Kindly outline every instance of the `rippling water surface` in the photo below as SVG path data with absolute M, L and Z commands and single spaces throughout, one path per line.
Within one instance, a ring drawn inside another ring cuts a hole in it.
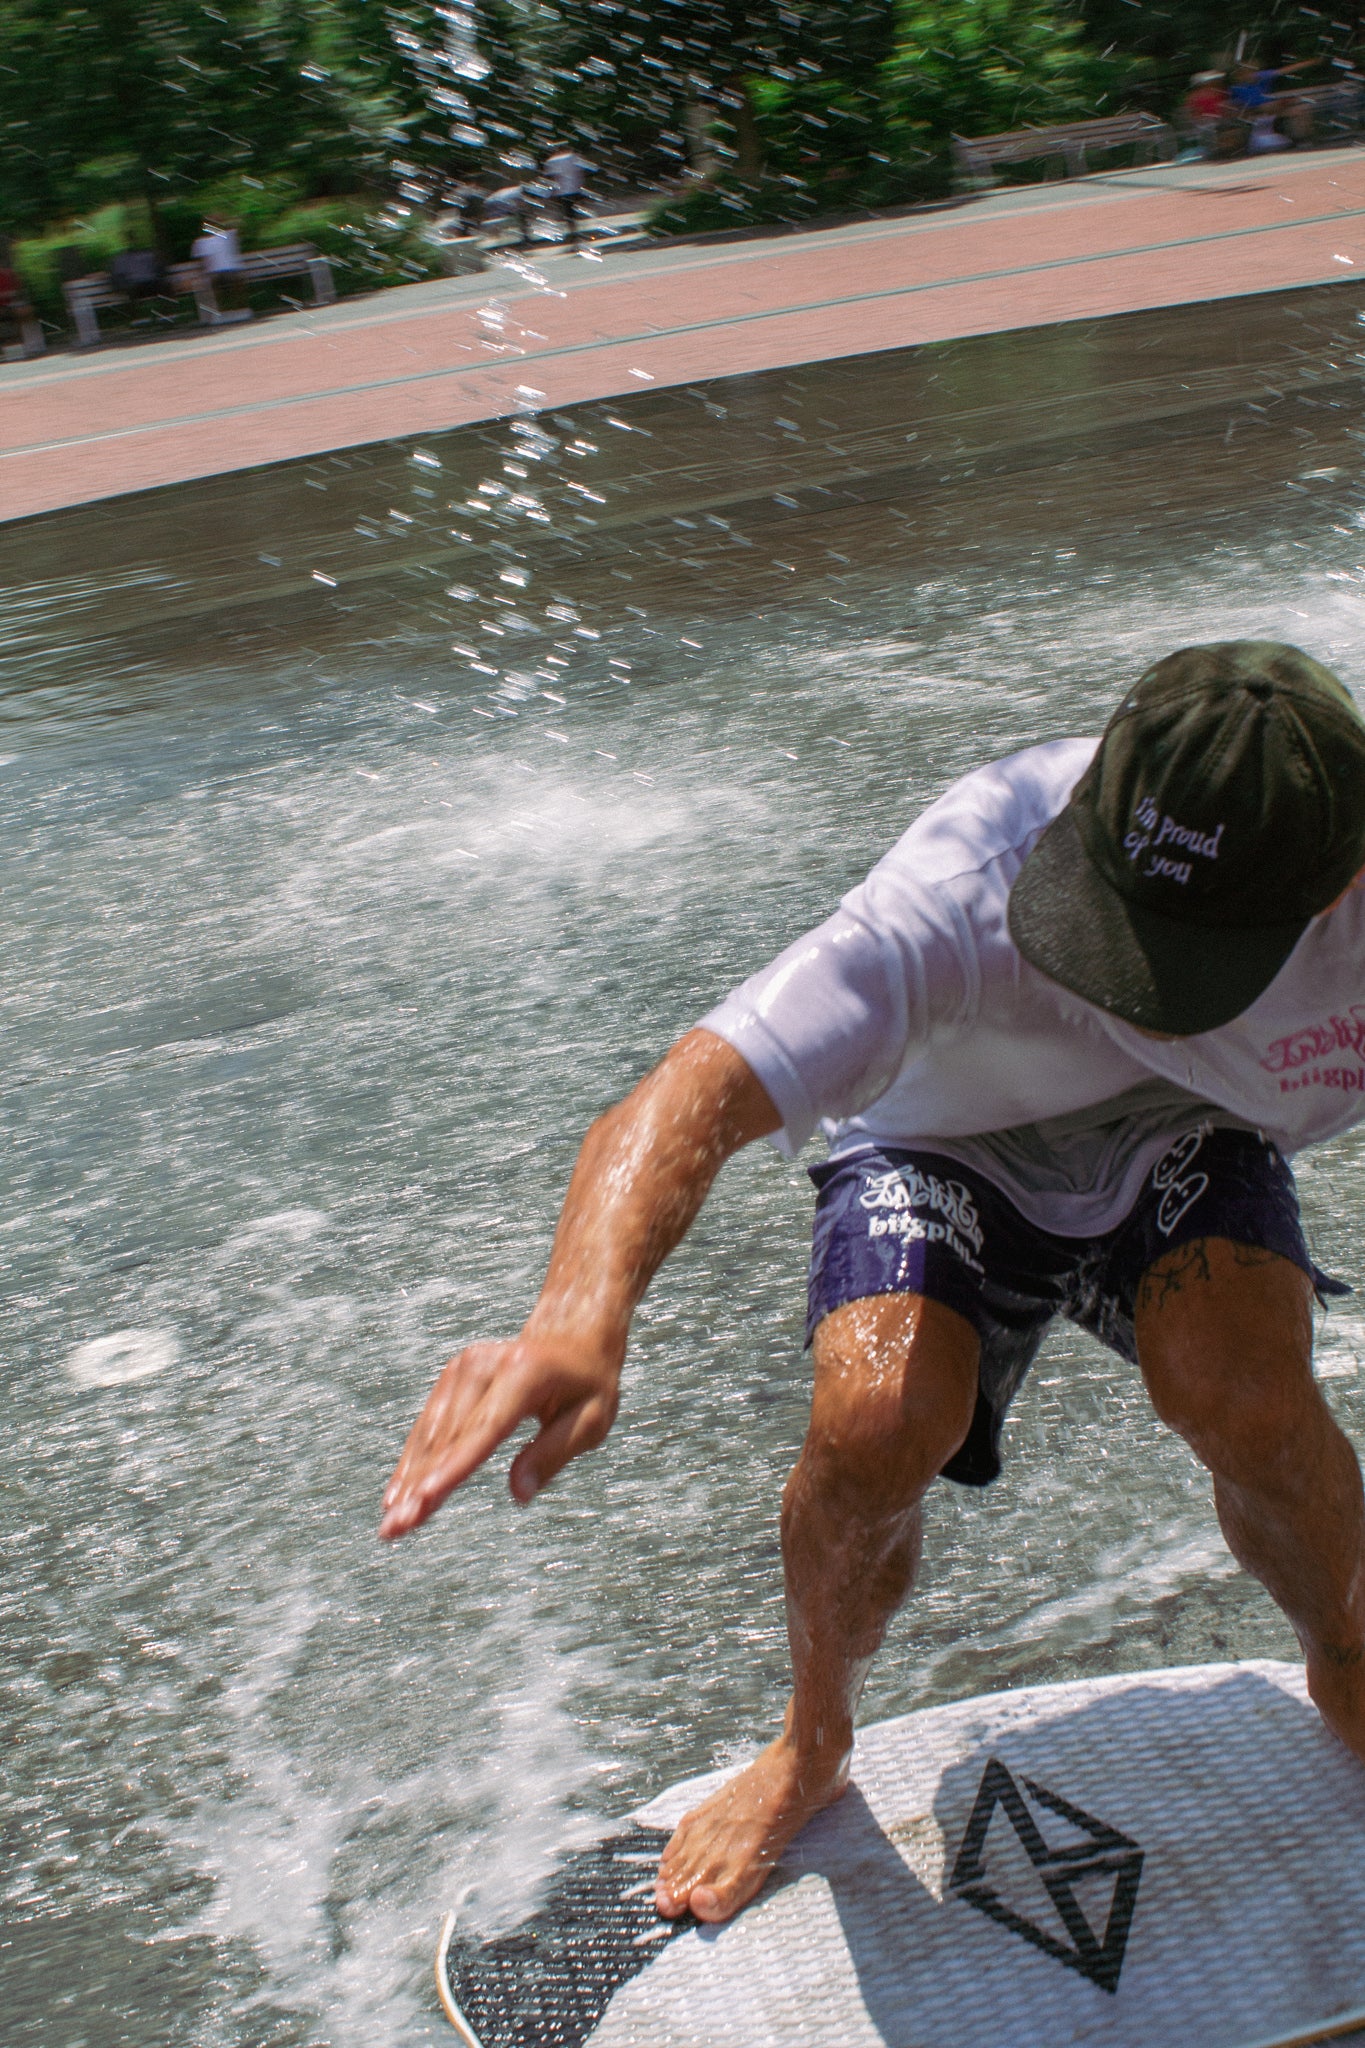
M 6 2038 L 51 2048 L 184 2043 L 199 2048 L 405 2048 L 446 2038 L 426 1974 L 441 1910 L 491 1928 L 524 1911 L 555 1854 L 674 1778 L 741 1755 L 774 1727 L 787 1684 L 775 1512 L 808 1401 L 800 1316 L 810 1195 L 803 1171 L 760 1148 L 736 1161 L 641 1311 L 615 1435 L 526 1513 L 491 1470 L 396 1552 L 373 1538 L 381 1485 L 436 1366 L 460 1339 L 513 1330 L 531 1301 L 579 1133 L 721 992 L 818 916 L 949 779 L 990 754 L 1096 725 L 1145 662 L 1193 638 L 1284 636 L 1365 680 L 1365 537 L 1356 295 L 1335 291 L 699 388 L 339 458 L 0 532 L 20 657 L 4 707 L 6 1193 L 3 1356 Z M 1293 1654 L 1288 1629 L 1222 1550 L 1203 1480 L 1120 1364 L 1065 1328 L 1050 1339 L 1010 1426 L 1007 1475 L 987 1496 L 935 1492 L 923 1588 L 873 1672 L 866 1718 L 1018 1682 L 1243 1654 Z M 1358 1280 L 1359 1142 L 1348 1136 L 1303 1162 L 1302 1189 L 1319 1258 Z M 1360 1312 L 1348 1302 L 1325 1327 L 1320 1364 L 1347 1427 L 1365 1432 Z

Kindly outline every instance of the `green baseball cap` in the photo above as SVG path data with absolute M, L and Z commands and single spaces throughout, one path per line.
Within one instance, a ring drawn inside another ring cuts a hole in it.
M 1311 919 L 1332 904 L 1365 863 L 1365 725 L 1347 689 L 1329 670 L 1297 649 L 1277 642 L 1241 641 L 1184 649 L 1150 667 L 1120 704 L 1067 804 L 1029 853 L 1009 895 L 1008 927 L 1023 956 L 1053 980 L 1118 1018 L 1157 1033 L 1184 1036 L 1210 1031 L 1240 1015 L 1272 982 Z

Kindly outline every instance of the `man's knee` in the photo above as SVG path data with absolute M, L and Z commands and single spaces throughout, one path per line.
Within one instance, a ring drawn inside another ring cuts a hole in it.
M 953 1310 L 917 1295 L 886 1295 L 856 1301 L 830 1313 L 821 1323 L 815 1337 L 815 1388 L 803 1461 L 817 1468 L 824 1483 L 862 1501 L 883 1500 L 892 1507 L 916 1500 L 966 1437 L 975 1407 L 980 1341 L 970 1324 Z
M 1150 1267 L 1139 1287 L 1134 1330 L 1142 1371 L 1157 1414 L 1216 1472 L 1231 1479 L 1262 1470 L 1287 1450 L 1319 1399 L 1311 1374 L 1313 1286 L 1300 1267 L 1270 1252 L 1209 1237 L 1178 1248 Z

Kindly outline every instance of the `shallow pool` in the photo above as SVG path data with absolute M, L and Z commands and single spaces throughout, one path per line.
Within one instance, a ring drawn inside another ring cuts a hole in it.
M 524 1911 L 555 1855 L 669 1780 L 743 1754 L 776 1723 L 787 1683 L 775 1512 L 808 1398 L 801 1334 L 808 1182 L 764 1148 L 738 1159 L 641 1311 L 616 1434 L 526 1513 L 491 1470 L 396 1552 L 373 1538 L 381 1487 L 434 1370 L 461 1339 L 513 1330 L 531 1300 L 579 1132 L 729 985 L 818 917 L 947 780 L 987 755 L 1098 724 L 1121 685 L 1176 644 L 1242 634 L 1291 639 L 1365 682 L 1365 491 L 1358 289 L 1341 287 L 829 365 L 517 419 L 0 529 L 11 667 L 2 713 L 7 1157 L 3 1244 L 4 1977 L 8 2040 L 54 2048 L 407 2048 L 448 2038 L 427 1983 L 440 1912 L 489 1928 Z M 923 1585 L 872 1675 L 865 1718 L 1022 1681 L 1294 1649 L 1286 1625 L 1223 1553 L 1202 1476 L 1150 1417 L 1134 1375 L 1066 1329 L 1051 1339 L 1010 1424 L 1006 1477 L 985 1497 L 935 1492 Z M 1348 1136 L 1302 1162 L 1302 1189 L 1319 1259 L 1359 1281 L 1360 1141 Z M 1348 1301 L 1325 1326 L 1320 1364 L 1345 1423 L 1365 1440 L 1362 1311 Z

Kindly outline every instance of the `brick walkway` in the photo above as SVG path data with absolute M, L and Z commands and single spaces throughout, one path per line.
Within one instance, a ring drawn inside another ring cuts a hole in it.
M 1328 282 L 1365 270 L 1365 151 L 1349 150 L 1225 166 L 1172 166 L 998 194 L 939 214 L 704 247 L 608 251 L 600 257 L 539 252 L 473 277 L 437 281 L 220 333 L 86 357 L 55 357 L 0 369 L 0 518 L 11 519 L 126 492 L 393 437 L 419 435 L 506 413 L 527 390 L 549 406 L 606 398 L 630 391 L 990 332 Z

